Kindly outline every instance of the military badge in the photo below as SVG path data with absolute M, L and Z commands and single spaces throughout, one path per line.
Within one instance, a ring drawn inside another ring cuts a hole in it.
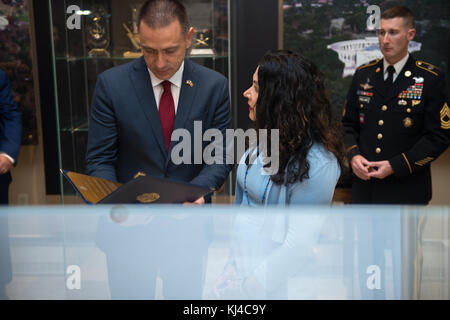
M 414 85 L 410 85 L 407 89 L 408 90 L 403 90 L 400 94 L 399 92 L 398 98 L 403 99 L 411 99 L 420 100 L 421 98 L 422 93 L 423 89 L 423 83 L 415 83 Z
M 407 70 L 407 72 L 406 70 L 404 74 L 406 77 L 410 77 L 411 75 L 411 71 Z
M 440 112 L 440 114 L 441 128 L 446 130 L 450 129 L 450 110 L 446 102 Z
M 398 103 L 398 104 L 403 106 L 407 105 L 407 102 L 406 101 L 402 99 L 403 100 L 399 100 Z
M 408 117 L 404 119 L 403 122 L 404 127 L 407 128 L 411 127 L 413 124 L 413 122 L 411 118 Z
M 373 88 L 373 86 L 372 86 L 368 83 L 364 83 L 366 84 L 360 84 L 361 87 L 366 91 Z
M 424 78 L 422 77 L 413 77 L 413 79 L 414 79 L 416 84 L 419 83 L 423 83 L 424 82 Z
M 420 104 L 421 101 L 419 100 L 413 100 L 411 101 L 412 105 L 413 106 L 417 106 L 415 105 Z
M 379 66 L 376 70 L 376 74 L 377 73 L 381 70 Z

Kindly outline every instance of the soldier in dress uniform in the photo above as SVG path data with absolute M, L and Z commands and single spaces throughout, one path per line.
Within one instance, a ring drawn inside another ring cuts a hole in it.
M 383 57 L 359 67 L 354 76 L 348 94 L 343 116 L 343 123 L 345 130 L 345 141 L 354 176 L 352 184 L 352 202 L 362 204 L 408 204 L 427 205 L 432 196 L 430 163 L 448 148 L 450 133 L 450 113 L 446 92 L 446 86 L 443 73 L 432 64 L 414 59 L 408 52 L 408 45 L 415 35 L 413 13 L 406 7 L 394 7 L 382 13 L 378 32 L 379 44 Z M 366 218 L 363 214 L 355 220 L 359 241 L 358 251 L 360 284 L 362 298 L 386 299 L 384 279 L 385 269 L 384 249 L 391 248 L 394 274 L 395 297 L 399 298 L 401 289 L 403 298 L 418 298 L 420 292 L 422 255 L 421 250 L 421 236 L 426 217 L 410 215 L 402 217 L 402 231 L 397 223 L 388 226 L 375 217 Z M 382 271 L 380 290 L 369 290 L 366 286 L 366 267 L 375 261 Z M 407 247 L 401 249 L 405 256 L 401 267 L 403 279 L 408 279 L 400 289 L 399 261 L 402 260 L 398 245 L 400 233 L 404 233 L 408 236 Z M 372 246 L 373 250 L 366 250 L 367 246 Z M 372 239 L 366 234 L 373 234 Z
M 352 190 L 352 203 L 427 204 L 431 198 L 431 182 L 430 163 L 448 148 L 450 132 L 450 110 L 448 106 L 444 76 L 440 70 L 427 62 L 415 60 L 408 52 L 408 44 L 415 36 L 414 19 L 410 10 L 404 7 L 395 7 L 385 11 L 381 17 L 378 37 L 381 51 L 384 57 L 359 67 L 353 78 L 344 109 L 343 123 L 345 130 L 345 141 L 354 176 Z

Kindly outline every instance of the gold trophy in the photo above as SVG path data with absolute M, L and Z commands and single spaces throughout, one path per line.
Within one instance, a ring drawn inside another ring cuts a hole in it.
M 106 50 L 109 46 L 110 43 L 109 16 L 106 12 L 105 8 L 99 6 L 93 11 L 92 16 L 88 20 L 85 27 L 86 32 L 87 46 L 90 50 L 88 53 L 89 57 L 94 57 L 103 56 L 110 57 L 110 53 Z
M 137 13 L 138 15 L 138 5 L 132 5 L 132 29 L 131 29 L 124 23 L 123 22 L 123 26 L 127 33 L 127 36 L 132 44 L 135 50 L 133 51 L 127 51 L 122 54 L 126 58 L 138 58 L 142 55 L 142 51 L 140 45 L 140 40 L 139 38 L 137 22 L 138 18 Z
M 210 29 L 195 29 L 195 30 L 192 42 L 192 46 L 190 51 L 190 55 L 194 56 L 197 55 L 214 55 L 214 50 L 212 47 L 212 33 Z

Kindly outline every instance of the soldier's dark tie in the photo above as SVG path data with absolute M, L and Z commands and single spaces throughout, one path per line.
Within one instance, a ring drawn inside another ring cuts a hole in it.
M 160 100 L 159 110 L 159 114 L 166 147 L 166 152 L 168 152 L 171 140 L 171 136 L 173 129 L 175 117 L 175 110 L 173 97 L 171 91 L 171 83 L 167 80 L 162 83 L 164 90 Z
M 395 68 L 391 65 L 389 65 L 387 69 L 388 73 L 388 76 L 385 82 L 387 90 L 388 89 L 391 87 L 391 86 L 393 82 L 393 76 L 395 72 Z

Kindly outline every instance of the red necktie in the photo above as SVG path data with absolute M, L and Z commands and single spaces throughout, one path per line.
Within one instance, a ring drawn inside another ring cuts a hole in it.
M 171 83 L 167 80 L 162 83 L 164 90 L 160 100 L 159 109 L 159 113 L 164 139 L 166 146 L 166 152 L 168 152 L 171 140 L 171 136 L 173 129 L 175 117 L 175 111 L 174 102 L 171 91 Z

